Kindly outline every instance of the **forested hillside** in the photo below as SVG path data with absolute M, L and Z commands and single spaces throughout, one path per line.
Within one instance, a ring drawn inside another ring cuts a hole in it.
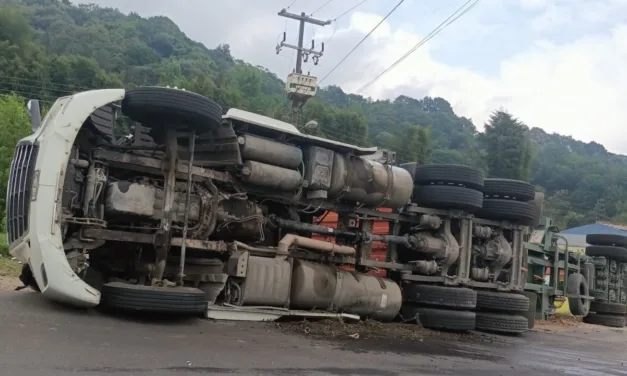
M 166 85 L 182 87 L 216 99 L 225 107 L 238 107 L 286 120 L 290 117 L 283 81 L 267 69 L 238 60 L 232 56 L 228 45 L 206 46 L 191 40 L 167 17 L 143 18 L 136 14 L 125 15 L 115 10 L 90 5 L 74 6 L 67 0 L 0 0 L 0 94 L 35 97 L 50 103 L 58 96 L 86 89 L 143 85 Z M 376 145 L 397 150 L 399 161 L 420 160 L 441 163 L 464 163 L 481 167 L 494 176 L 528 178 L 548 195 L 548 214 L 558 218 L 561 227 L 569 227 L 601 219 L 627 222 L 627 157 L 608 153 L 602 145 L 582 142 L 527 126 L 506 113 L 496 111 L 485 133 L 480 133 L 470 119 L 457 116 L 444 98 L 415 98 L 400 96 L 393 100 L 379 101 L 344 93 L 340 87 L 323 88 L 305 107 L 302 120 L 315 119 L 320 123 L 320 135 L 353 143 Z M 6 168 L 15 137 L 1 136 L 0 168 Z M 15 108 L 15 98 L 0 99 L 0 114 Z M 8 128 L 7 118 L 0 120 L 1 135 L 17 134 Z M 18 115 L 11 115 L 22 122 L 23 132 L 28 132 L 26 120 Z

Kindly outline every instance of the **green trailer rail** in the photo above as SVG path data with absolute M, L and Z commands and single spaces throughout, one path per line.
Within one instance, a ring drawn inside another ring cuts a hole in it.
M 568 242 L 563 236 L 557 234 L 558 230 L 552 223 L 551 218 L 543 218 L 530 235 L 525 243 L 527 262 L 527 278 L 524 291 L 536 293 L 537 298 L 535 319 L 545 320 L 555 311 L 554 304 L 557 297 L 566 297 L 569 301 L 578 304 L 570 310 L 576 315 L 586 316 L 593 298 L 590 293 L 594 288 L 593 284 L 595 279 L 594 260 L 584 254 L 569 251 Z M 549 280 L 547 284 L 546 278 L 546 268 L 549 268 Z M 557 245 L 560 240 L 564 241 L 564 245 Z M 575 280 L 569 284 L 569 278 L 575 278 Z M 560 279 L 563 273 L 563 280 Z

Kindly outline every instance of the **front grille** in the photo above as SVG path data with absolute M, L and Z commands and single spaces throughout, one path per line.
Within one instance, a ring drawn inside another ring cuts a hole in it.
M 28 231 L 32 184 L 38 149 L 38 145 L 34 145 L 29 143 L 21 143 L 17 145 L 11 165 L 7 191 L 6 209 L 7 211 L 7 235 L 9 244 L 21 237 Z

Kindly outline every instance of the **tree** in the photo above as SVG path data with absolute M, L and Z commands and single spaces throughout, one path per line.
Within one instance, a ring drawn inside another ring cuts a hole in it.
M 6 213 L 6 201 L 7 186 L 11 162 L 15 146 L 20 139 L 26 136 L 30 133 L 30 122 L 23 99 L 14 95 L 2 95 L 0 98 L 0 209 L 0 213 Z M 4 231 L 4 227 L 0 230 Z
M 528 127 L 515 118 L 510 114 L 502 110 L 499 110 L 492 113 L 488 122 L 485 126 L 484 140 L 487 153 L 486 162 L 490 176 L 494 177 L 525 180 L 529 176 L 530 170 L 531 152 L 528 137 Z

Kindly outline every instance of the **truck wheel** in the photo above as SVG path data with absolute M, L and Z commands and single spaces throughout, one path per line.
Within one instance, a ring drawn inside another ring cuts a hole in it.
M 421 325 L 426 328 L 430 329 L 454 331 L 469 331 L 475 329 L 475 312 L 469 311 L 461 311 L 419 307 L 405 306 L 402 311 L 402 315 L 406 319 L 416 320 Z
M 211 130 L 220 126 L 222 118 L 222 108 L 217 102 L 196 93 L 176 89 L 160 87 L 140 87 L 135 89 L 128 90 L 121 104 L 122 112 L 131 119 L 151 128 L 154 133 L 161 135 L 165 134 L 165 129 L 170 126 L 182 127 L 199 132 Z
M 420 165 L 416 166 L 414 174 L 414 185 L 425 185 L 442 183 L 464 186 L 470 188 L 479 189 L 483 188 L 485 176 L 483 172 L 475 168 L 466 165 L 446 164 L 431 164 L 427 165 Z
M 627 236 L 611 234 L 587 234 L 586 237 L 586 243 L 591 245 L 602 246 L 616 246 L 623 247 L 627 246 Z
M 457 209 L 472 212 L 482 208 L 483 197 L 482 193 L 473 189 L 463 187 L 444 185 L 427 185 L 425 186 L 417 186 L 414 190 L 414 203 L 420 206 L 437 209 Z
M 590 307 L 590 311 L 599 314 L 622 315 L 627 314 L 627 307 L 625 304 L 604 302 L 598 301 L 592 301 Z
M 627 262 L 627 248 L 620 247 L 616 246 L 610 246 L 594 245 L 586 247 L 586 255 L 594 257 L 604 257 L 616 260 L 622 262 Z
M 29 264 L 23 264 L 21 273 L 19 277 L 20 281 L 22 282 L 24 286 L 28 286 L 29 287 L 33 290 L 37 292 L 41 292 L 40 288 L 39 287 L 33 274 Z
M 625 315 L 621 316 L 604 314 L 592 313 L 592 312 L 583 318 L 584 323 L 620 328 L 625 327 L 626 319 Z
M 101 305 L 108 308 L 112 308 L 121 310 L 186 315 L 195 315 L 203 312 L 207 307 L 207 303 L 205 299 L 205 293 L 200 289 L 185 287 L 175 287 L 171 288 L 153 287 L 113 282 L 104 285 L 102 291 Z
M 527 202 L 533 200 L 535 196 L 535 187 L 531 184 L 525 181 L 508 179 L 489 178 L 484 180 L 484 186 L 482 191 L 486 197 L 495 198 L 501 198 Z
M 400 164 L 399 167 L 404 169 L 409 172 L 411 176 L 413 181 L 415 181 L 415 173 L 417 165 L 417 162 L 410 162 L 408 163 Z
M 570 311 L 574 316 L 585 316 L 589 313 L 590 307 L 590 301 L 583 298 L 570 298 L 569 295 L 589 295 L 589 287 L 583 275 L 578 273 L 572 273 L 568 278 L 567 294 Z
M 537 306 L 537 294 L 534 292 L 523 291 L 518 293 L 525 296 L 529 299 L 529 307 L 527 311 L 516 312 L 517 315 L 523 316 L 527 318 L 528 325 L 528 329 L 532 329 L 535 325 L 536 314 Z
M 531 203 L 512 200 L 485 198 L 483 201 L 483 207 L 475 216 L 479 218 L 495 220 L 503 220 L 510 221 L 525 225 L 528 225 L 533 223 L 535 219 L 535 208 Z
M 524 295 L 513 293 L 489 291 L 483 291 L 479 290 L 477 293 L 477 309 L 504 312 L 526 312 L 529 308 L 529 299 Z
M 532 227 L 535 228 L 538 226 L 542 217 L 544 203 L 545 195 L 543 192 L 536 192 L 535 195 L 534 199 L 529 202 L 533 205 L 534 209 L 534 220 L 531 224 Z
M 476 312 L 476 327 L 478 330 L 501 333 L 519 334 L 528 331 L 528 324 L 527 319 L 523 316 L 481 312 Z
M 421 304 L 435 306 L 464 309 L 475 309 L 477 302 L 477 292 L 471 289 L 459 287 L 449 287 L 432 285 L 416 284 L 407 284 L 403 289 L 403 300 L 408 303 L 413 304 Z

